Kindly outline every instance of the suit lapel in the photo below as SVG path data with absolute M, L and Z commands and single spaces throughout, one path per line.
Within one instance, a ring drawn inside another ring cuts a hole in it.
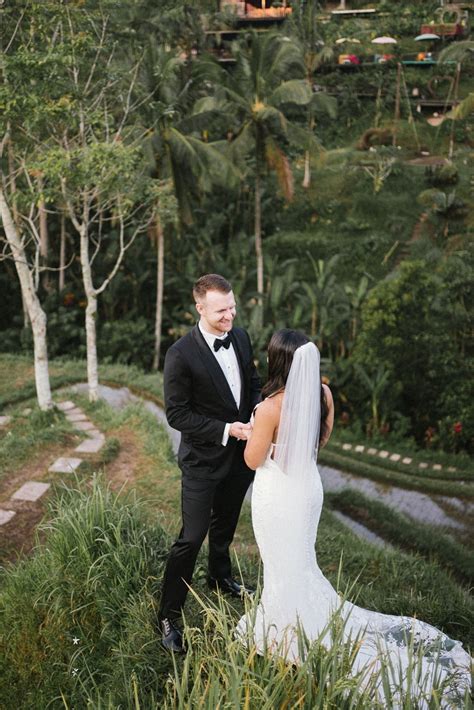
M 244 400 L 247 387 L 247 380 L 246 373 L 243 367 L 244 359 L 242 351 L 241 346 L 235 332 L 232 330 L 230 333 L 231 340 L 236 354 L 240 372 L 241 382 L 241 387 L 240 406 Z
M 215 386 L 217 391 L 227 405 L 238 411 L 238 409 L 226 378 L 220 366 L 201 333 L 198 326 L 195 326 L 192 332 L 193 337 L 208 372 Z M 239 367 L 241 368 L 240 358 L 238 354 Z M 236 342 L 233 338 L 232 343 Z

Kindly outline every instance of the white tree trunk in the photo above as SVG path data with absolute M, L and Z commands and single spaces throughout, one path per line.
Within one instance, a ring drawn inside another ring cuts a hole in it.
M 61 215 L 60 240 L 59 272 L 59 291 L 62 292 L 65 286 L 65 273 L 66 251 L 66 218 L 63 212 Z
M 91 266 L 89 258 L 89 243 L 86 226 L 83 223 L 80 230 L 80 253 L 83 281 L 87 303 L 85 319 L 86 333 L 87 363 L 87 370 L 89 401 L 94 402 L 98 400 L 98 365 L 97 354 L 96 331 L 97 305 L 97 293 L 93 286 Z
M 158 370 L 159 364 L 161 345 L 162 322 L 163 304 L 164 280 L 164 235 L 162 226 L 158 216 L 155 225 L 157 241 L 157 282 L 156 305 L 155 332 L 155 341 L 153 365 L 153 369 Z
M 22 295 L 31 323 L 33 333 L 35 380 L 39 407 L 43 410 L 51 409 L 53 405 L 50 386 L 48 362 L 46 330 L 47 317 L 42 308 L 35 290 L 32 275 L 28 267 L 23 245 L 17 231 L 9 208 L 2 190 L 0 188 L 0 212 L 5 232 L 13 257 L 20 283 Z
M 263 302 L 264 280 L 264 268 L 261 223 L 261 181 L 258 162 L 257 160 L 255 191 L 255 244 L 257 271 L 257 294 L 258 322 L 259 326 L 263 327 Z
M 310 185 L 311 181 L 310 160 L 310 155 L 309 151 L 305 151 L 304 172 L 304 176 L 302 184 L 302 188 L 308 189 Z

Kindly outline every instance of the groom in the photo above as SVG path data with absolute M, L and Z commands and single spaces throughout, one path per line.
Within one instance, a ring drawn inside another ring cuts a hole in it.
M 242 328 L 232 328 L 237 306 L 231 286 L 221 275 L 209 274 L 198 279 L 193 288 L 193 294 L 200 320 L 196 326 L 167 351 L 164 369 L 164 387 L 167 420 L 171 426 L 181 432 L 178 462 L 182 472 L 182 529 L 170 552 L 165 570 L 159 615 L 164 647 L 169 651 L 184 652 L 182 637 L 176 623 L 181 613 L 192 577 L 197 556 L 205 537 L 209 533 L 209 571 L 208 582 L 211 588 L 239 596 L 245 589 L 232 578 L 229 547 L 233 539 L 243 499 L 254 474 L 244 463 L 243 453 L 250 428 L 250 414 L 260 397 L 260 382 L 254 363 L 249 335 Z

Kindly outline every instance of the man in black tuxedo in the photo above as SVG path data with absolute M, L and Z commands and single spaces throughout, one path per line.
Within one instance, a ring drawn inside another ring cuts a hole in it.
M 181 634 L 175 622 L 181 613 L 192 577 L 197 556 L 205 537 L 209 532 L 209 586 L 239 597 L 246 589 L 232 578 L 229 547 L 233 539 L 243 500 L 254 473 L 244 464 L 243 453 L 250 430 L 249 418 L 254 407 L 260 399 L 260 381 L 254 363 L 249 335 L 242 328 L 233 328 L 236 306 L 231 286 L 221 275 L 209 274 L 200 278 L 194 285 L 193 294 L 200 319 L 197 325 L 167 351 L 164 370 L 164 387 L 167 420 L 171 426 L 181 432 L 178 462 L 182 472 L 182 527 L 177 540 L 171 548 L 165 571 L 159 616 L 161 625 L 163 645 L 169 650 L 180 652 L 184 650 Z

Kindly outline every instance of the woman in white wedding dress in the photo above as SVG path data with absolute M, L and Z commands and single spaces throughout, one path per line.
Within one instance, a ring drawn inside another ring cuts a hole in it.
M 389 678 L 391 698 L 402 697 L 410 683 L 410 693 L 420 708 L 429 707 L 429 698 L 432 688 L 442 695 L 441 708 L 462 707 L 462 698 L 470 686 L 470 657 L 460 644 L 433 627 L 416 619 L 386 615 L 361 608 L 342 600 L 318 567 L 315 552 L 316 535 L 323 501 L 323 490 L 316 462 L 318 448 L 328 441 L 333 426 L 334 410 L 330 389 L 320 383 L 320 361 L 318 348 L 301 332 L 285 329 L 274 334 L 268 348 L 269 379 L 263 391 L 264 400 L 255 411 L 253 431 L 245 450 L 246 463 L 256 471 L 252 495 L 252 519 L 255 536 L 263 562 L 264 578 L 263 590 L 258 606 L 240 619 L 236 631 L 243 641 L 254 642 L 259 653 L 275 653 L 291 663 L 301 663 L 304 652 L 296 631 L 299 627 L 309 641 L 320 638 L 327 648 L 331 643 L 331 622 L 337 613 L 343 623 L 342 640 L 358 641 L 352 672 L 364 674 L 369 679 L 383 667 Z M 379 683 L 378 700 L 384 701 L 384 689 Z M 411 667 L 413 655 L 417 657 L 416 668 Z

